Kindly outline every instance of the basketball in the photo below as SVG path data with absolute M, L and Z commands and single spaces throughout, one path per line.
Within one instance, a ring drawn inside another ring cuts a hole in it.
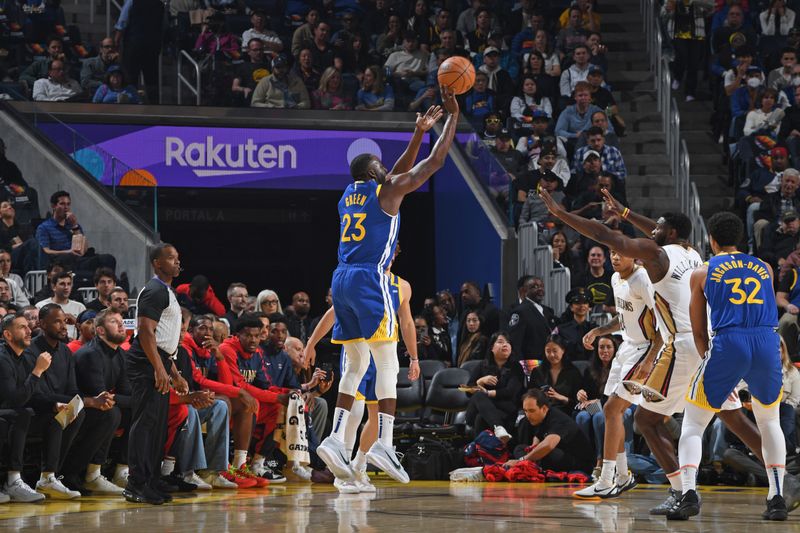
M 456 95 L 463 94 L 473 87 L 475 79 L 475 70 L 470 60 L 460 56 L 456 56 L 446 59 L 440 66 L 438 72 L 438 81 L 441 86 L 445 86 L 451 88 Z

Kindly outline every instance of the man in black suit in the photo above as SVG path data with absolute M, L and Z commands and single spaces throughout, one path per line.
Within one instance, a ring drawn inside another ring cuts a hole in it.
M 550 334 L 551 328 L 547 317 L 548 313 L 552 320 L 553 310 L 543 306 L 536 300 L 545 293 L 543 282 L 539 277 L 527 276 L 522 286 L 525 290 L 525 298 L 515 307 L 511 310 L 508 322 L 508 328 L 510 339 L 515 355 L 521 359 L 539 359 L 543 357 L 545 341 Z

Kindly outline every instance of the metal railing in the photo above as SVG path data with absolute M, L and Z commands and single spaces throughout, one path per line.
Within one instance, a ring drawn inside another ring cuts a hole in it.
M 201 106 L 201 69 L 202 65 L 195 60 L 187 51 L 181 50 L 178 56 L 177 69 L 177 101 L 178 105 L 182 105 L 182 87 L 185 86 L 195 97 L 195 105 Z M 185 61 L 194 72 L 195 76 L 194 82 L 183 75 L 183 67 Z
M 565 300 L 571 286 L 571 275 L 569 269 L 564 267 L 554 267 L 552 248 L 549 244 L 541 244 L 538 224 L 534 222 L 521 223 L 518 230 L 518 276 L 531 275 L 541 278 L 545 283 L 546 289 L 544 303 L 555 310 L 556 315 L 560 315 L 566 306 Z
M 669 65 L 672 58 L 670 53 L 665 53 L 665 40 L 659 19 L 660 5 L 656 0 L 641 0 L 641 9 L 647 50 L 649 54 L 651 70 L 656 73 L 655 82 L 657 97 L 657 106 L 662 119 L 662 130 L 665 136 L 666 149 L 671 171 L 674 177 L 675 196 L 679 201 L 681 212 L 690 218 L 693 227 L 691 243 L 700 253 L 705 253 L 708 245 L 708 238 L 705 223 L 700 210 L 700 204 L 696 186 L 691 179 L 689 152 L 685 141 L 681 137 L 681 122 L 679 109 L 676 101 L 671 95 L 672 80 Z

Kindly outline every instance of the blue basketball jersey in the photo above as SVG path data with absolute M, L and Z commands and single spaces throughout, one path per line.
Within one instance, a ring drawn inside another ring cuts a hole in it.
M 765 262 L 755 257 L 741 253 L 723 253 L 709 259 L 706 280 L 704 289 L 710 310 L 710 324 L 712 331 L 717 331 L 730 327 L 748 328 L 763 327 L 777 327 L 778 321 L 772 277 Z
M 340 239 L 338 251 L 339 263 L 345 265 L 375 265 L 381 273 L 387 268 L 393 257 L 399 231 L 400 215 L 390 216 L 383 211 L 379 202 L 379 194 L 381 186 L 374 181 L 358 181 L 348 185 L 338 205 L 340 220 Z

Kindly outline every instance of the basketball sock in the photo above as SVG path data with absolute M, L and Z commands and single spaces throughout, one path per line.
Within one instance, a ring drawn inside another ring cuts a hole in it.
M 258 476 L 264 470 L 265 457 L 259 454 L 255 454 L 252 459 L 251 463 L 252 469 Z
M 602 463 L 602 467 L 600 475 L 597 484 L 598 485 L 603 488 L 608 488 L 614 486 L 614 478 L 616 465 L 616 461 L 612 460 L 608 460 L 604 459 Z
M 394 417 L 380 411 L 378 419 L 378 439 L 387 447 L 391 449 L 393 445 L 393 431 Z
M 770 407 L 765 407 L 754 398 L 752 405 L 758 428 L 762 438 L 762 454 L 766 468 L 769 485 L 768 500 L 777 495 L 783 496 L 783 484 L 785 472 L 786 452 L 785 438 L 780 427 L 778 403 Z
M 246 463 L 247 457 L 247 450 L 234 450 L 234 456 L 233 467 L 237 469 L 241 467 L 242 465 Z
M 675 471 L 666 475 L 667 479 L 670 484 L 671 488 L 679 493 L 682 493 L 682 488 L 680 470 Z
M 681 475 L 681 479 L 682 491 L 684 494 L 692 490 L 696 490 L 697 466 L 693 465 L 685 465 L 680 468 Z
M 7 476 L 7 485 L 9 486 L 11 485 L 21 478 L 21 474 L 20 471 L 8 471 Z
M 366 468 L 366 455 L 362 450 L 358 450 L 352 464 L 355 470 L 364 471 Z
M 626 452 L 621 452 L 617 454 L 615 464 L 616 462 L 616 480 L 617 484 L 623 483 L 627 481 L 629 477 L 628 465 Z
M 349 415 L 344 434 L 344 442 L 348 454 L 347 457 L 352 459 L 352 453 L 355 446 L 356 439 L 359 426 L 363 417 L 363 413 L 365 404 L 364 400 L 355 400 L 349 412 Z
M 101 465 L 95 464 L 88 464 L 85 477 L 85 481 L 89 482 L 95 480 L 100 474 Z
M 161 476 L 169 476 L 174 471 L 175 465 L 175 458 L 166 457 L 162 460 L 161 469 Z
M 687 403 L 681 429 L 681 436 L 679 441 L 678 452 L 681 475 L 679 490 L 684 493 L 690 490 L 696 490 L 696 482 L 697 468 L 702 458 L 702 437 L 706 427 L 714 416 L 713 411 L 703 409 L 691 403 Z
M 40 480 L 43 481 L 47 481 L 50 477 L 54 477 L 54 472 L 52 472 L 42 471 L 40 475 Z
M 333 421 L 333 426 L 331 436 L 332 437 L 341 442 L 345 442 L 345 434 L 351 412 L 340 407 L 336 407 L 334 412 Z

